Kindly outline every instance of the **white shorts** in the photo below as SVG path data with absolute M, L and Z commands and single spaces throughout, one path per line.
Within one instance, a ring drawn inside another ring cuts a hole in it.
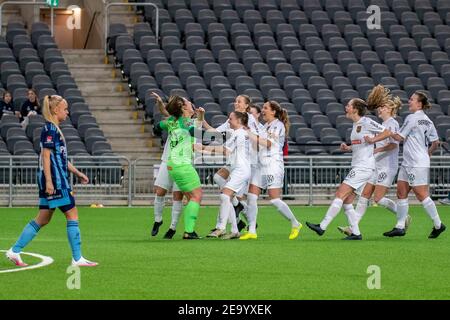
M 426 167 L 409 167 L 401 166 L 399 171 L 398 180 L 408 182 L 408 184 L 412 187 L 425 185 L 429 185 L 430 169 Z
M 371 179 L 371 180 L 367 182 L 373 185 L 378 185 L 388 187 L 388 188 L 392 186 L 394 180 L 397 173 L 397 169 L 395 170 L 390 170 L 387 168 L 377 168 L 374 173 Z
M 238 196 L 241 196 L 247 193 L 249 182 L 249 181 L 251 174 L 250 169 L 245 170 L 245 169 L 238 168 L 236 169 L 231 170 L 230 175 L 224 187 L 225 188 L 233 190 Z
M 180 190 L 177 185 L 171 178 L 168 173 L 167 164 L 166 162 L 162 162 L 159 167 L 159 168 L 156 179 L 154 183 L 154 185 L 162 188 L 168 191 L 172 190 L 173 192 L 177 191 L 181 191 Z
M 279 189 L 283 188 L 284 182 L 284 162 L 280 161 L 275 161 L 266 166 L 262 166 L 255 167 L 254 172 L 252 172 L 251 181 L 250 183 L 256 186 L 261 189 Z
M 371 169 L 356 168 L 352 168 L 348 174 L 347 175 L 343 183 L 347 184 L 348 185 L 354 189 L 356 194 L 360 195 L 362 193 L 364 186 L 365 188 L 366 183 L 370 182 L 371 179 L 375 172 L 375 170 Z

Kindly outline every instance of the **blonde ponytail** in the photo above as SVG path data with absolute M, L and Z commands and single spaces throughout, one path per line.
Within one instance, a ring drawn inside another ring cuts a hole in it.
M 59 127 L 58 122 L 56 119 L 55 114 L 55 108 L 64 100 L 61 96 L 57 95 L 48 95 L 44 97 L 44 98 L 42 110 L 42 114 L 45 120 L 55 125 L 63 140 L 65 140 L 62 132 Z

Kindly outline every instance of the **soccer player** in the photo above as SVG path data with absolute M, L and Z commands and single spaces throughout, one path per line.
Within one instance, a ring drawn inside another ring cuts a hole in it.
M 249 221 L 249 228 L 248 232 L 240 237 L 241 240 L 257 239 L 256 229 L 257 213 L 258 209 L 257 205 L 257 201 L 262 189 L 267 189 L 271 204 L 275 206 L 282 216 L 291 222 L 291 232 L 288 238 L 292 240 L 297 238 L 302 225 L 296 218 L 286 203 L 280 199 L 282 191 L 284 176 L 284 171 L 283 148 L 286 136 L 289 130 L 289 121 L 287 111 L 274 101 L 268 101 L 263 105 L 262 114 L 265 123 L 264 128 L 264 132 L 259 136 L 249 130 L 248 134 L 251 140 L 260 146 L 259 159 L 260 165 L 256 166 L 256 172 L 252 173 L 251 178 L 248 195 L 248 209 L 247 214 Z
M 19 238 L 12 248 L 7 251 L 5 256 L 18 266 L 27 266 L 22 260 L 20 254 L 24 247 L 31 242 L 41 228 L 50 222 L 56 208 L 58 208 L 65 214 L 67 221 L 67 234 L 72 252 L 72 266 L 81 266 L 91 267 L 99 265 L 98 263 L 89 261 L 82 256 L 81 249 L 81 241 L 77 210 L 69 181 L 69 171 L 77 176 L 83 184 L 87 184 L 89 181 L 88 177 L 76 169 L 68 160 L 67 150 L 64 137 L 58 125 L 67 118 L 68 112 L 68 106 L 66 101 L 62 97 L 55 95 L 44 97 L 43 109 L 43 113 L 46 123 L 42 130 L 40 146 L 41 150 L 39 162 L 40 170 L 38 183 L 39 187 L 39 213 L 36 218 L 27 224 Z
M 258 126 L 259 130 L 264 130 L 263 126 L 259 121 L 261 114 L 261 109 L 258 105 L 254 104 L 250 104 L 250 113 L 252 114 L 257 126 Z
M 369 118 L 364 116 L 367 110 L 367 106 L 366 102 L 358 98 L 354 98 L 345 106 L 346 117 L 353 121 L 353 128 L 351 134 L 351 147 L 342 142 L 340 147 L 342 151 L 348 152 L 352 151 L 352 160 L 351 169 L 344 181 L 338 188 L 336 192 L 336 196 L 328 210 L 324 218 L 320 224 L 314 224 L 306 222 L 307 226 L 319 235 L 323 235 L 328 226 L 343 207 L 346 214 L 352 230 L 352 234 L 343 239 L 348 240 L 362 240 L 362 238 L 356 218 L 356 213 L 352 205 L 355 195 L 355 191 L 360 192 L 365 185 L 372 177 L 375 171 L 375 159 L 373 154 L 374 148 L 374 143 L 384 140 L 390 135 L 390 131 L 381 125 Z M 365 139 L 370 138 L 370 143 Z
M 227 156 L 227 165 L 230 170 L 230 175 L 228 180 L 221 191 L 220 197 L 221 201 L 218 228 L 212 232 L 213 236 L 217 238 L 222 236 L 222 239 L 238 239 L 240 235 L 237 224 L 236 216 L 231 200 L 235 194 L 247 189 L 251 173 L 250 160 L 250 151 L 249 138 L 246 129 L 248 122 L 248 114 L 235 111 L 229 115 L 229 123 L 232 130 L 232 135 L 223 146 L 204 146 L 200 144 L 196 145 L 196 149 L 204 153 L 209 153 L 222 154 Z M 231 223 L 231 233 L 226 234 L 226 224 L 229 219 Z
M 164 237 L 164 239 L 172 239 L 176 232 L 177 224 L 183 208 L 183 195 L 176 184 L 170 177 L 167 168 L 167 164 L 169 153 L 169 139 L 167 139 L 161 159 L 162 161 L 159 167 L 159 171 L 154 184 L 155 199 L 154 200 L 154 223 L 151 234 L 155 237 L 158 233 L 160 227 L 163 223 L 162 217 L 165 204 L 165 197 L 168 191 L 172 190 L 173 199 L 172 206 L 172 215 L 171 224 Z M 155 98 L 159 109 L 162 114 L 167 117 L 170 116 L 166 109 L 161 97 L 157 93 L 153 92 L 152 94 Z
M 428 238 L 437 238 L 441 233 L 445 231 L 446 227 L 441 221 L 435 204 L 429 195 L 430 156 L 439 145 L 439 139 L 435 127 L 433 123 L 423 111 L 431 107 L 426 94 L 421 91 L 417 91 L 409 98 L 409 110 L 413 113 L 407 116 L 402 127 L 398 133 L 393 133 L 392 137 L 398 141 L 403 141 L 403 160 L 399 171 L 397 185 L 397 194 L 398 198 L 397 207 L 397 225 L 390 231 L 383 234 L 388 237 L 402 236 L 406 235 L 405 226 L 409 208 L 408 199 L 408 195 L 412 188 L 416 197 L 422 204 L 425 210 L 433 221 L 434 226 Z M 431 142 L 431 146 L 428 148 L 429 142 Z
M 356 206 L 356 221 L 359 223 L 366 211 L 368 206 L 369 199 L 374 195 L 374 201 L 394 214 L 396 214 L 396 205 L 394 201 L 385 197 L 394 180 L 398 170 L 398 163 L 399 143 L 392 138 L 388 138 L 375 144 L 374 154 L 376 163 L 376 168 L 372 177 L 365 186 Z M 389 94 L 390 90 L 378 84 L 371 92 L 367 99 L 368 108 L 372 110 L 377 110 L 378 115 L 383 121 L 382 125 L 392 132 L 398 132 L 399 128 L 399 124 L 394 118 L 402 104 L 400 99 Z M 351 227 L 338 227 L 339 230 L 349 236 L 352 232 Z M 411 219 L 408 215 L 406 226 L 409 226 Z
M 234 105 L 235 111 L 242 112 L 246 112 L 248 115 L 248 126 L 253 133 L 257 135 L 261 133 L 262 126 L 258 123 L 250 112 L 251 110 L 251 100 L 249 96 L 245 95 L 240 95 L 236 97 Z M 221 190 L 229 178 L 230 173 L 230 169 L 228 166 L 224 166 L 215 173 L 213 180 L 217 184 Z M 233 197 L 232 200 L 235 211 L 238 219 L 241 211 L 246 211 L 246 202 L 244 201 L 244 197 L 248 190 L 240 190 L 242 194 L 238 194 L 238 197 Z M 231 130 L 229 120 L 216 128 L 211 127 L 204 119 L 203 124 L 204 128 L 209 131 L 225 133 Z M 256 167 L 258 164 L 258 160 L 256 144 L 253 144 L 251 150 L 251 160 L 252 176 L 256 171 Z M 218 215 L 216 226 L 208 236 L 215 237 L 214 232 L 219 228 L 219 217 Z M 238 226 L 240 231 L 241 230 L 246 227 L 244 221 L 239 221 Z
M 162 121 L 157 124 L 155 130 L 159 132 L 163 130 L 168 131 L 169 146 L 170 150 L 167 163 L 167 168 L 169 175 L 183 193 L 189 200 L 188 204 L 183 211 L 185 223 L 185 232 L 182 239 L 199 239 L 198 234 L 194 231 L 197 217 L 199 212 L 202 195 L 201 183 L 197 172 L 193 165 L 193 139 L 195 127 L 192 123 L 191 117 L 195 114 L 192 104 L 186 99 L 179 96 L 171 96 L 166 108 L 170 116 L 167 120 Z M 200 127 L 202 122 L 203 109 L 200 108 L 200 115 L 199 120 Z

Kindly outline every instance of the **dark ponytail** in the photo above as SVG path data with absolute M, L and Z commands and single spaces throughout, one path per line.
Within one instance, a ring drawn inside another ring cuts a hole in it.
M 278 102 L 272 100 L 267 102 L 269 103 L 271 109 L 274 111 L 275 111 L 275 117 L 279 119 L 284 125 L 286 134 L 287 136 L 289 132 L 290 124 L 289 117 L 286 109 L 282 108 Z
M 243 126 L 248 127 L 248 121 L 249 117 L 247 113 L 240 112 L 236 111 L 233 112 L 236 117 L 237 118 L 238 118 Z

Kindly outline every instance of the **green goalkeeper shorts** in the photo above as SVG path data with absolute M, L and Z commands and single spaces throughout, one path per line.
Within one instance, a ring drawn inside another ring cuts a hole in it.
M 172 165 L 168 164 L 167 168 L 170 176 L 177 185 L 179 189 L 183 192 L 190 192 L 202 186 L 197 172 L 194 167 L 190 164 L 176 165 Z

